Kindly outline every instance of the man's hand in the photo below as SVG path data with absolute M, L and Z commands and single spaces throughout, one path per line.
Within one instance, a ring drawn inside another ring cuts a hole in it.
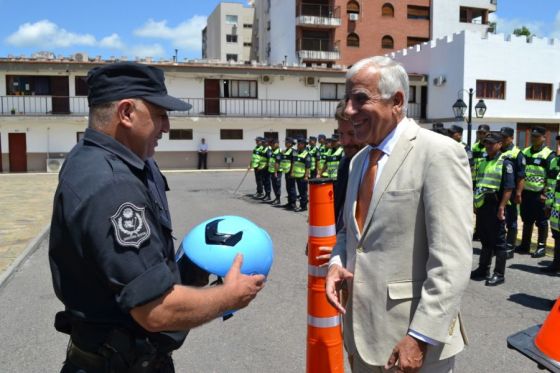
M 541 193 L 539 197 L 540 202 L 543 203 L 545 202 L 547 198 L 545 194 L 543 193 Z
M 498 209 L 497 216 L 498 220 L 501 221 L 505 220 L 505 207 L 501 206 L 500 205 Z
M 353 274 L 344 268 L 337 264 L 333 264 L 329 269 L 326 279 L 326 295 L 328 300 L 330 304 L 343 314 L 347 313 L 345 309 L 341 303 L 339 291 L 342 285 L 345 280 L 353 278 Z
M 519 205 L 521 204 L 522 200 L 522 194 L 520 193 L 516 193 L 514 198 L 514 202 Z
M 265 275 L 243 275 L 240 271 L 243 261 L 243 257 L 241 254 L 237 254 L 231 267 L 224 279 L 224 287 L 227 288 L 226 294 L 228 294 L 231 299 L 231 309 L 240 309 L 245 307 L 255 298 L 257 294 L 264 287 Z
M 393 350 L 385 367 L 386 371 L 394 367 L 396 368 L 395 372 L 399 373 L 403 372 L 412 373 L 419 371 L 423 364 L 427 348 L 426 343 L 407 335 L 397 343 Z
M 319 267 L 323 267 L 328 265 L 328 260 L 330 259 L 333 248 L 332 247 L 324 246 L 320 246 L 318 249 L 321 254 L 316 257 L 317 260 L 325 260 L 325 262 L 319 265 Z

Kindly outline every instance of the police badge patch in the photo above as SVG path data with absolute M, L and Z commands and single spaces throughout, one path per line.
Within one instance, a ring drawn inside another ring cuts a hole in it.
M 130 202 L 125 202 L 120 206 L 115 214 L 110 218 L 115 231 L 115 237 L 118 243 L 123 246 L 130 246 L 139 248 L 142 243 L 150 237 L 151 232 L 145 216 L 145 208 L 141 208 L 136 206 Z

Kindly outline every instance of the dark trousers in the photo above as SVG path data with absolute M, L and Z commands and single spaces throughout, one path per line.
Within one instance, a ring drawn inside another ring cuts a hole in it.
M 270 175 L 270 182 L 276 198 L 279 199 L 281 196 L 281 176 L 282 174 L 277 173 L 277 176 L 274 175 L 274 173 L 269 173 Z
M 293 204 L 295 204 L 297 198 L 296 187 L 295 183 L 296 185 L 295 179 L 286 174 L 285 179 L 286 177 L 286 187 L 288 198 L 288 203 Z
M 198 155 L 198 169 L 207 169 L 207 153 L 203 153 L 199 152 Z
M 501 260 L 499 262 L 497 258 L 495 272 L 503 275 L 505 271 L 506 243 L 506 239 L 505 220 L 501 221 L 497 218 L 498 206 L 498 202 L 490 203 L 486 202 L 482 207 L 477 210 L 476 228 L 480 238 L 482 249 L 480 256 L 480 267 L 489 267 L 491 263 L 493 254 Z
M 507 204 L 505 209 L 506 221 L 506 226 L 509 232 L 510 229 L 517 230 L 518 226 L 517 227 L 518 213 L 518 208 L 517 204 L 512 203 L 508 205 Z
M 300 207 L 307 207 L 308 199 L 308 181 L 303 178 L 297 178 L 295 180 L 297 187 L 298 193 L 299 195 Z
M 538 227 L 547 227 L 548 221 L 545 215 L 544 211 L 545 203 L 540 200 L 541 192 L 522 191 L 522 202 L 520 207 L 521 217 L 524 224 L 530 225 L 534 224 Z
M 312 179 L 317 177 L 317 169 L 312 169 L 314 170 L 310 170 L 310 174 L 309 178 Z
M 259 170 L 255 168 L 254 171 L 256 184 L 257 190 L 257 194 L 262 194 L 263 192 L 263 183 L 262 170 Z
M 270 171 L 269 173 L 267 169 L 264 169 L 260 172 L 262 172 L 262 178 L 264 191 L 265 195 L 270 195 L 271 191 L 271 180 L 270 175 L 271 177 Z

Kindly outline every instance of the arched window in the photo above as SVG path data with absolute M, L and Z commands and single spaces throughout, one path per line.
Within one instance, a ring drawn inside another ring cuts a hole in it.
M 385 17 L 394 17 L 394 7 L 389 3 L 385 3 L 382 7 L 382 16 Z
M 388 35 L 384 35 L 382 39 L 382 48 L 385 49 L 393 49 L 394 47 L 394 41 L 392 37 Z
M 348 14 L 353 13 L 359 14 L 360 12 L 360 7 L 358 2 L 354 0 L 352 0 L 347 3 L 347 12 Z
M 347 37 L 347 46 L 350 47 L 359 47 L 359 36 L 355 33 L 350 33 Z

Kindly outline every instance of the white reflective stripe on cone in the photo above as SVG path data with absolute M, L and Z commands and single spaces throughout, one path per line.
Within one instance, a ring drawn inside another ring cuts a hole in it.
M 328 267 L 326 266 L 322 267 L 311 265 L 308 264 L 308 275 L 315 277 L 326 277 L 326 276 L 328 272 Z
M 336 235 L 336 227 L 333 223 L 333 225 L 327 226 L 313 226 L 309 225 L 309 233 L 308 231 L 309 236 L 314 237 L 327 237 Z
M 322 328 L 336 327 L 336 326 L 340 325 L 340 317 L 339 315 L 335 316 L 322 318 L 320 317 L 314 317 L 310 315 L 308 315 L 308 325 L 313 327 Z

